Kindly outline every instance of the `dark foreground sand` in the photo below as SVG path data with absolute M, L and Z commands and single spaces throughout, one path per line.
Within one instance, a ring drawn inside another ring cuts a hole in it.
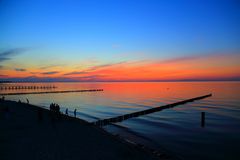
M 50 111 L 31 105 L 9 101 L 0 101 L 0 159 L 5 160 L 72 160 L 76 159 L 81 160 L 133 160 L 143 160 L 160 159 L 141 149 L 107 133 L 99 128 L 89 124 L 82 120 L 62 115 L 60 119 L 51 119 L 56 115 L 52 116 Z M 41 121 L 38 118 L 39 109 L 43 116 Z M 8 113 L 5 109 L 8 105 L 9 111 Z M 165 159 L 163 156 L 161 159 Z

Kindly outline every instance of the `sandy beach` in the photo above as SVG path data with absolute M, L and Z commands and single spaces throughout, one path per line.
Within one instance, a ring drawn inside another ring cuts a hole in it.
M 0 101 L 0 124 L 1 128 L 0 137 L 0 144 L 1 160 L 8 160 L 22 159 L 27 160 L 72 160 L 76 159 L 97 160 L 118 160 L 122 159 L 127 160 L 136 160 L 167 159 L 163 156 L 157 157 L 143 149 L 130 144 L 115 136 L 108 134 L 103 130 L 84 121 L 79 119 L 62 115 L 58 117 L 54 115 L 48 110 L 29 104 L 21 103 L 10 101 Z

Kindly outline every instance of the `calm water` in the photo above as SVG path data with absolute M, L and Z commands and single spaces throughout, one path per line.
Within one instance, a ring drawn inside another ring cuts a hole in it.
M 174 153 L 181 159 L 185 159 L 189 160 L 196 159 L 240 159 L 239 153 L 240 137 L 240 82 L 169 82 L 147 83 L 55 83 L 53 84 L 59 88 L 51 90 L 65 90 L 103 88 L 103 92 L 68 93 L 54 94 L 27 95 L 11 96 L 7 96 L 6 99 L 16 100 L 20 99 L 24 102 L 27 97 L 31 103 L 39 105 L 48 108 L 49 104 L 53 102 L 60 104 L 63 112 L 67 108 L 72 111 L 76 108 L 78 112 L 77 116 L 90 122 L 100 119 L 112 117 L 146 109 L 206 94 L 213 93 L 212 97 L 202 100 L 193 102 L 170 109 L 136 118 L 130 119 L 113 126 L 111 125 L 104 128 L 111 133 L 122 135 L 120 136 L 159 150 L 164 150 L 170 153 Z M 206 125 L 203 129 L 200 124 L 200 112 L 206 111 Z M 0 90 L 0 92 L 24 92 L 41 91 L 43 90 Z M 47 85 L 45 84 L 35 83 L 34 85 Z M 33 85 L 31 84 L 19 84 L 22 85 Z M 15 85 L 13 84 L 4 84 L 7 85 Z

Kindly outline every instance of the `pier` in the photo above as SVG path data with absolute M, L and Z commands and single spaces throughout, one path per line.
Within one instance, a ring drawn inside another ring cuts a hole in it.
M 34 89 L 54 89 L 58 87 L 55 86 L 0 86 L 0 90 L 21 90 L 19 89 L 24 90 L 31 89 L 29 90 Z
M 171 108 L 181 105 L 198 100 L 204 99 L 205 98 L 213 96 L 211 95 L 213 94 L 209 94 L 207 95 L 201 96 L 185 100 L 166 105 L 153 108 L 141 111 L 136 112 L 115 117 L 101 120 L 99 120 L 95 122 L 93 122 L 93 124 L 101 127 L 113 123 L 121 122 L 128 119 L 145 115 L 160 111 Z
M 87 89 L 83 90 L 73 90 L 59 91 L 55 91 L 41 92 L 25 92 L 11 93 L 4 93 L 0 94 L 1 96 L 8 95 L 18 95 L 33 94 L 43 94 L 58 93 L 64 93 L 79 92 L 96 92 L 103 91 L 103 89 Z

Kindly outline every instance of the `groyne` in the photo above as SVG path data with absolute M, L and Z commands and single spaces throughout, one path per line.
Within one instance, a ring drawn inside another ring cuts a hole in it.
M 54 89 L 58 87 L 54 86 L 13 86 L 9 85 L 11 86 L 0 86 L 0 90 L 19 90 L 34 89 Z
M 18 95 L 33 94 L 43 94 L 58 93 L 64 93 L 79 92 L 96 92 L 103 91 L 103 89 L 86 89 L 82 90 L 72 90 L 56 91 L 40 92 L 19 92 L 15 93 L 17 92 L 13 93 L 0 93 L 1 96 L 8 95 Z
M 132 113 L 119 116 L 111 118 L 100 120 L 93 122 L 93 124 L 101 127 L 113 123 L 121 122 L 128 119 L 145 115 L 160 111 L 171 108 L 181 105 L 198 100 L 199 100 L 212 96 L 212 94 L 208 94 L 206 95 L 205 95 L 189 99 L 188 99 L 181 101 L 170 104 L 149 109 Z

